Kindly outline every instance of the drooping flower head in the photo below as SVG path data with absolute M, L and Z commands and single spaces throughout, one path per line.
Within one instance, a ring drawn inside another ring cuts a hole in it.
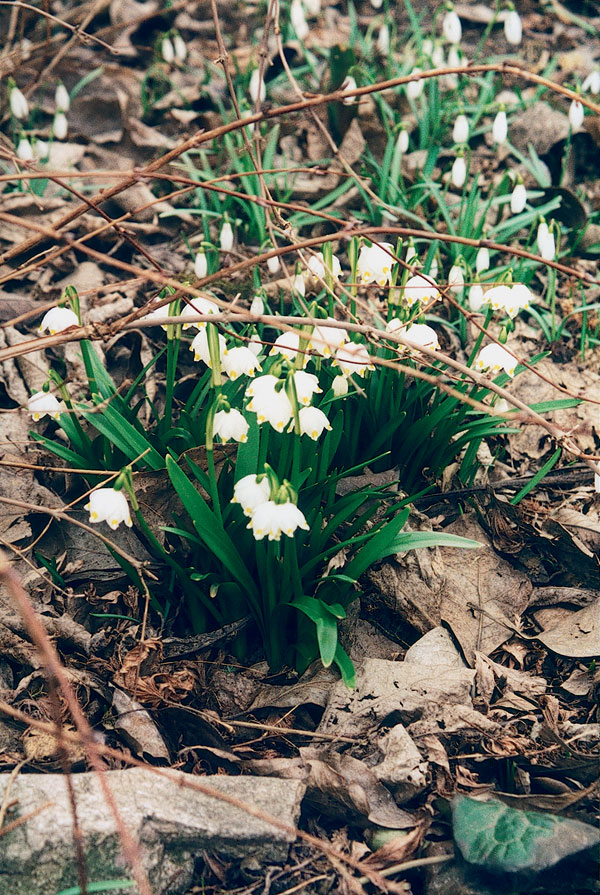
M 90 523 L 98 523 L 106 521 L 111 529 L 116 530 L 122 521 L 128 527 L 132 527 L 132 521 L 128 501 L 123 491 L 110 488 L 99 488 L 89 494 L 89 502 L 85 505 L 85 509 L 89 510 L 90 518 Z

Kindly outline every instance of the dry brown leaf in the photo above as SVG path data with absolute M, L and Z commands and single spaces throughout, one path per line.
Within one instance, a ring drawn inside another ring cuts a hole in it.
M 170 761 L 168 749 L 153 720 L 141 704 L 116 687 L 113 694 L 112 706 L 115 713 L 114 726 L 137 755 L 141 757 L 146 756 L 156 759 Z

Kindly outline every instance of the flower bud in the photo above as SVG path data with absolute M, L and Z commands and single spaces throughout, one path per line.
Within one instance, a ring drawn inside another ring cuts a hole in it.
M 249 84 L 249 94 L 252 101 L 253 105 L 263 103 L 266 98 L 266 88 L 263 77 L 261 77 L 260 69 L 255 68 L 252 73 Z
M 26 119 L 29 114 L 29 108 L 27 99 L 17 86 L 12 88 L 10 95 L 10 105 L 11 111 L 14 117 L 21 120 Z
M 169 37 L 164 37 L 161 42 L 160 48 L 162 57 L 165 62 L 169 65 L 173 64 L 175 60 L 175 51 L 172 42 Z
M 60 112 L 67 113 L 70 108 L 70 97 L 68 91 L 63 83 L 59 83 L 56 88 L 55 95 L 55 103 L 58 111 Z
M 452 166 L 451 173 L 451 179 L 452 183 L 457 189 L 461 189 L 463 187 L 466 180 L 466 163 L 464 157 L 461 155 L 456 157 Z
M 466 143 L 469 138 L 469 122 L 466 116 L 461 113 L 456 118 L 453 129 L 453 141 L 457 144 Z
M 234 241 L 234 236 L 231 224 L 227 219 L 224 223 L 220 232 L 220 247 L 223 252 L 228 252 L 232 250 Z
M 180 34 L 176 33 L 173 38 L 173 46 L 175 57 L 178 62 L 182 63 L 186 60 L 188 53 L 187 45 Z
M 66 138 L 68 131 L 68 123 L 66 115 L 60 111 L 55 114 L 53 125 L 53 133 L 55 138 L 59 140 L 63 140 Z
M 195 276 L 199 279 L 206 277 L 208 268 L 206 253 L 205 254 L 204 249 L 201 248 L 195 256 L 194 267 Z
M 507 42 L 513 46 L 517 46 L 521 43 L 522 37 L 522 24 L 520 16 L 516 10 L 512 9 L 507 11 L 504 20 L 504 32 Z
M 452 8 L 445 13 L 442 23 L 442 28 L 443 34 L 448 43 L 456 45 L 460 43 L 462 35 L 462 28 L 460 19 L 455 10 Z
M 496 115 L 493 123 L 492 134 L 494 142 L 500 145 L 504 144 L 507 140 L 508 130 L 507 118 L 505 110 L 501 109 Z
M 20 160 L 26 162 L 33 160 L 34 155 L 32 147 L 26 136 L 22 136 L 19 141 L 17 148 L 17 155 Z
M 292 0 L 290 7 L 290 20 L 293 28 L 296 33 L 298 39 L 302 41 L 307 37 L 310 31 L 305 15 L 303 6 L 301 0 Z
M 526 204 L 527 198 L 526 190 L 524 184 L 518 181 L 515 185 L 511 194 L 510 206 L 512 214 L 520 214 L 524 209 Z
M 569 110 L 569 121 L 573 130 L 578 130 L 582 125 L 584 118 L 584 108 L 582 104 L 579 100 L 572 100 Z

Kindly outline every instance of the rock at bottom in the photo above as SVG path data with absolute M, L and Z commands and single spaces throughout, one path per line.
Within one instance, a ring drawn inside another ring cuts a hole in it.
M 169 779 L 146 770 L 136 769 L 106 771 L 105 776 L 127 828 L 140 844 L 145 869 L 156 891 L 164 895 L 176 895 L 185 891 L 192 881 L 195 859 L 204 849 L 234 860 L 251 854 L 262 861 L 285 861 L 292 835 L 226 802 L 184 786 L 186 781 L 197 783 L 239 800 L 290 826 L 296 826 L 305 786 L 301 781 L 246 777 L 193 777 L 170 770 Z M 19 801 L 4 823 L 34 813 L 26 822 L 0 839 L 0 892 L 12 895 L 51 895 L 78 883 L 71 813 L 65 778 L 58 774 L 22 774 L 11 785 L 9 800 Z M 84 839 L 89 883 L 132 877 L 122 857 L 113 817 L 105 802 L 97 774 L 85 773 L 71 776 L 76 794 L 78 818 Z M 0 775 L 0 804 L 8 782 L 8 775 Z M 136 889 L 127 888 L 120 891 L 135 895 Z

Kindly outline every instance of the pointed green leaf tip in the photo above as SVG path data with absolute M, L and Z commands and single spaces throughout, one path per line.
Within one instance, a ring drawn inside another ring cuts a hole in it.
M 554 815 L 511 808 L 496 800 L 480 801 L 464 796 L 457 796 L 452 800 L 453 838 L 466 861 L 497 871 L 510 872 L 528 871 L 538 872 L 552 866 L 565 857 L 592 846 L 600 840 L 600 832 L 590 825 Z

